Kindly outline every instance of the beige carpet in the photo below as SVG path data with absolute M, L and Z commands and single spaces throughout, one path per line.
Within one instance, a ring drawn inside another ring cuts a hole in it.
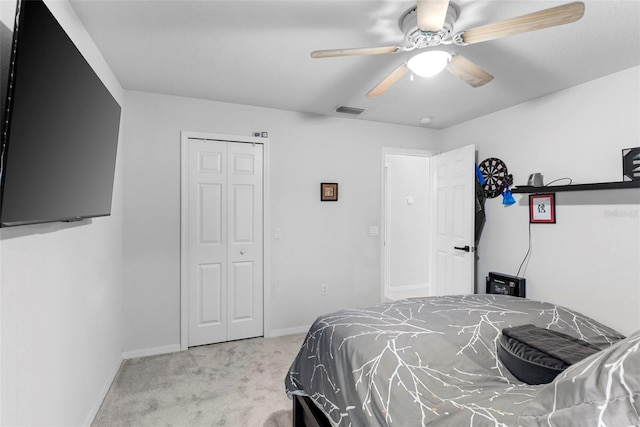
M 93 423 L 92 427 L 113 426 L 169 426 L 290 427 L 292 423 L 291 402 L 285 395 L 284 380 L 287 371 L 303 341 L 304 334 L 283 337 L 250 339 L 192 348 L 187 351 L 157 356 L 125 360 L 120 369 Z

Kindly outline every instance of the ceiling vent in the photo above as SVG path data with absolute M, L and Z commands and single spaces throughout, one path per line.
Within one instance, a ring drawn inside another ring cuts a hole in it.
M 334 110 L 338 113 L 348 114 L 353 115 L 358 115 L 364 112 L 366 110 L 362 108 L 351 107 L 347 106 L 339 106 Z

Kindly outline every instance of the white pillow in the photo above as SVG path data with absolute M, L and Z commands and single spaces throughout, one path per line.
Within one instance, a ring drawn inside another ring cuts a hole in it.
M 523 412 L 518 420 L 519 426 L 526 427 L 542 426 L 577 427 L 594 426 L 605 427 L 640 426 L 640 330 L 629 337 L 569 367 L 552 382 L 544 386 Z

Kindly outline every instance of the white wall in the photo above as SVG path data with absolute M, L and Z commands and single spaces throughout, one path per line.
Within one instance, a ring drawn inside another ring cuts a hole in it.
M 111 216 L 70 224 L 46 224 L 0 229 L 1 385 L 0 405 L 2 425 L 89 425 L 120 363 L 123 342 L 122 267 L 122 193 L 123 183 L 121 134 Z M 123 92 L 104 60 L 67 2 L 47 1 L 48 5 L 116 98 L 122 104 Z M 3 22 L 12 27 L 14 3 L 2 0 L 0 12 Z
M 472 143 L 477 146 L 479 162 L 488 157 L 497 157 L 504 160 L 516 184 L 526 184 L 529 173 L 542 172 L 546 184 L 556 178 L 571 177 L 575 183 L 622 181 L 621 149 L 640 146 L 640 67 L 630 69 L 541 98 L 447 129 L 443 133 L 445 150 Z M 558 303 L 576 309 L 627 334 L 640 328 L 640 191 L 636 189 L 578 192 L 560 192 L 556 194 L 557 224 L 532 224 L 532 254 L 524 275 L 527 280 L 527 297 Z M 483 284 L 487 272 L 494 271 L 515 274 L 527 251 L 529 219 L 527 195 L 515 195 L 518 204 L 508 207 L 502 206 L 502 197 L 486 201 L 487 221 L 479 246 L 478 281 Z
M 439 142 L 439 133 L 426 129 L 336 118 L 313 116 L 300 113 L 136 92 L 126 92 L 127 113 L 125 119 L 126 149 L 124 212 L 125 299 L 127 331 L 126 349 L 132 355 L 149 348 L 153 351 L 171 350 L 179 343 L 180 297 L 180 130 L 251 136 L 253 131 L 269 131 L 270 228 L 282 228 L 282 239 L 267 241 L 271 248 L 271 270 L 265 295 L 271 302 L 266 328 L 276 334 L 306 329 L 319 314 L 344 307 L 374 303 L 380 300 L 380 257 L 379 240 L 368 235 L 370 225 L 380 225 L 381 156 L 383 146 L 398 146 L 428 149 L 434 148 Z M 339 182 L 339 201 L 321 203 L 319 197 L 321 182 Z M 320 286 L 328 283 L 328 296 L 320 297 Z
M 385 275 L 388 281 L 385 285 L 384 298 L 397 299 L 409 296 L 434 294 L 435 289 L 430 289 L 431 279 L 430 247 L 432 243 L 429 217 L 431 210 L 430 158 L 421 156 L 385 153 L 386 172 L 385 185 L 386 199 L 384 233 L 386 237 L 385 247 L 387 255 Z M 407 293 L 407 285 L 411 289 Z M 416 286 L 422 287 L 419 291 Z

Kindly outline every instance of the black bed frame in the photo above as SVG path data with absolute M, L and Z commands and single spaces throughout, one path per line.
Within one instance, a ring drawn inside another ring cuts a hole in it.
M 294 395 L 293 398 L 293 427 L 330 427 L 331 425 L 328 421 L 323 413 L 319 410 L 315 404 L 309 397 Z

